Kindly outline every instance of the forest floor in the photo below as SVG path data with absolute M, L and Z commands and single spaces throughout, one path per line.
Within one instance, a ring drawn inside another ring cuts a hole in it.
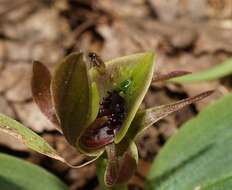
M 41 135 L 66 158 L 73 164 L 83 163 L 87 158 L 77 153 L 72 148 L 68 146 L 64 139 L 54 128 L 39 111 L 33 102 L 30 90 L 30 83 L 32 60 L 39 60 L 46 64 L 52 70 L 62 57 L 73 51 L 94 51 L 106 60 L 136 52 L 153 51 L 157 54 L 156 73 L 166 73 L 173 70 L 184 70 L 196 72 L 209 68 L 232 56 L 232 0 L 196 0 L 169 1 L 153 0 L 120 0 L 114 1 L 100 0 L 96 1 L 72 0 L 43 0 L 39 1 L 29 0 L 0 0 L 0 112 L 17 119 Z M 129 183 L 130 189 L 136 190 L 143 189 L 144 180 L 152 162 L 163 145 L 178 129 L 183 123 L 195 115 L 207 105 L 227 92 L 232 86 L 232 77 L 227 77 L 222 79 L 203 83 L 183 85 L 165 84 L 152 84 L 143 102 L 143 107 L 165 104 L 191 96 L 208 89 L 217 89 L 216 94 L 205 100 L 183 109 L 183 110 L 164 119 L 146 131 L 137 141 L 140 159 L 138 169 L 136 173 Z M 24 145 L 0 132 L 0 152 L 5 152 L 25 159 L 42 166 L 52 172 L 68 184 L 71 190 L 99 190 L 94 164 L 78 169 L 71 169 L 63 164 L 28 150 Z

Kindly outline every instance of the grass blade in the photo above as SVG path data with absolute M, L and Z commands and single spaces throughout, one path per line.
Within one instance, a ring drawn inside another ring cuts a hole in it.
M 61 181 L 59 179 L 42 168 L 19 159 L 5 154 L 0 153 L 0 186 L 2 190 L 36 190 L 68 190 L 68 187 Z
M 228 75 L 232 74 L 232 59 L 228 59 L 222 63 L 213 67 L 213 68 L 203 71 L 179 77 L 169 80 L 170 82 L 181 83 L 194 83 L 208 81 L 213 80 L 224 77 Z

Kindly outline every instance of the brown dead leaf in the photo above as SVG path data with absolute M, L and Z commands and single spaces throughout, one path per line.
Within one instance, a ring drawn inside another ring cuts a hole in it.
M 10 105 L 5 98 L 6 97 L 0 96 L 0 113 L 2 113 L 11 117 L 15 117 L 14 111 L 13 110 Z
M 146 1 L 142 0 L 128 0 L 126 1 L 122 0 L 112 1 L 104 0 L 100 0 L 96 5 L 96 7 L 105 11 L 117 17 L 135 17 L 133 18 L 141 17 L 145 17 L 149 15 L 149 10 L 146 5 Z M 121 11 L 118 11 L 119 10 Z
M 21 60 L 21 62 L 30 62 L 35 59 L 43 60 L 46 64 L 50 64 L 55 63 L 63 56 L 64 52 L 63 48 L 65 45 L 65 41 L 70 31 L 69 27 L 66 21 L 60 16 L 58 11 L 54 8 L 49 8 L 43 7 L 39 1 L 38 2 L 28 1 L 28 0 L 25 7 L 32 12 L 23 11 L 23 6 L 11 12 L 4 14 L 5 18 L 1 24 L 1 30 L 12 40 L 5 41 L 4 49 L 5 53 L 5 61 L 10 63 Z M 13 17 L 11 16 L 12 12 L 14 15 L 18 13 L 23 12 L 24 17 L 23 19 L 18 16 Z M 27 0 L 21 0 L 17 1 L 22 3 Z M 13 1 L 12 4 L 16 4 L 16 1 Z M 0 41 L 0 48 L 3 42 Z
M 2 82 L 0 88 L 0 92 L 4 93 L 7 100 L 12 102 L 18 116 L 24 123 L 36 131 L 41 132 L 44 130 L 52 130 L 54 129 L 52 125 L 40 112 L 34 103 L 30 102 L 31 96 L 30 82 L 32 70 L 32 60 L 37 59 L 42 61 L 49 66 L 54 66 L 64 54 L 64 48 L 66 45 L 66 40 L 70 32 L 69 26 L 66 20 L 60 16 L 59 10 L 54 7 L 48 7 L 45 2 L 25 0 L 12 0 L 11 2 L 5 1 L 0 9 L 0 13 L 3 16 L 0 18 L 1 26 L 1 34 L 5 34 L 0 39 L 0 50 L 2 50 L 0 54 L 0 66 L 4 64 L 4 68 L 0 74 L 0 79 Z
M 6 91 L 15 86 L 20 80 L 23 76 L 25 70 L 28 70 L 28 65 L 26 64 L 16 64 L 6 67 L 0 74 L 0 80 L 2 81 L 0 87 L 0 92 Z
M 167 0 L 149 0 L 150 4 L 151 5 L 154 12 L 158 15 L 161 20 L 166 21 L 171 21 L 182 18 L 182 19 L 185 18 L 197 20 L 209 18 L 209 19 L 220 18 L 230 18 L 232 15 L 232 4 L 231 0 Z
M 10 80 L 15 80 L 14 85 L 9 88 L 6 92 L 5 95 L 8 100 L 13 101 L 24 101 L 30 99 L 31 97 L 30 82 L 29 82 L 31 78 L 31 68 L 29 64 L 19 64 L 18 67 L 15 67 L 16 69 L 14 73 L 11 68 L 13 67 L 14 67 L 14 65 L 11 67 L 12 66 L 7 67 L 7 71 L 8 69 L 10 73 L 8 76 L 9 77 L 5 79 L 5 81 Z
M 101 34 L 105 41 L 104 46 L 101 53 L 102 57 L 107 60 L 108 59 L 115 57 L 117 57 L 121 55 L 125 55 L 129 53 L 139 51 L 140 48 L 136 45 L 134 41 L 127 35 L 128 33 L 128 27 L 124 24 L 126 23 L 117 22 L 112 26 L 104 25 L 100 25 L 98 28 L 98 32 Z
M 45 130 L 52 131 L 50 130 L 55 130 L 55 128 L 45 116 L 41 113 L 39 109 L 35 104 L 34 102 L 30 102 L 28 103 L 15 103 L 14 105 L 15 111 L 16 111 L 19 118 L 22 122 L 24 124 L 32 129 L 37 132 L 41 132 Z
M 217 27 L 207 26 L 209 27 L 204 26 L 206 27 L 202 30 L 201 31 L 198 39 L 196 43 L 196 46 L 194 51 L 196 54 L 207 53 L 216 53 L 222 51 L 230 53 L 232 53 L 232 37 L 231 39 L 232 28 L 230 29 L 224 29 Z

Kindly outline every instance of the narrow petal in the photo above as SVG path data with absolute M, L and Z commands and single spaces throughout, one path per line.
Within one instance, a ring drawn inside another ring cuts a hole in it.
M 153 78 L 152 83 L 159 82 L 171 79 L 177 77 L 183 76 L 191 73 L 191 72 L 180 70 L 176 70 L 178 71 L 173 71 L 166 74 L 156 74 Z
M 199 101 L 207 97 L 213 93 L 215 91 L 211 90 L 210 90 L 197 95 L 193 97 L 187 98 L 171 104 L 160 106 L 148 109 L 137 113 L 137 114 L 131 125 L 130 129 L 127 134 L 127 138 L 132 139 L 140 132 L 149 127 L 158 121 L 171 114 L 177 111 L 178 111 L 186 106 L 198 101 Z
M 34 100 L 40 109 L 43 114 L 58 128 L 59 131 L 60 129 L 58 120 L 56 116 L 54 107 L 52 103 L 51 92 L 50 93 L 51 76 L 49 71 L 45 65 L 38 61 L 34 61 L 33 64 L 33 72 L 32 76 L 31 85 L 32 93 Z

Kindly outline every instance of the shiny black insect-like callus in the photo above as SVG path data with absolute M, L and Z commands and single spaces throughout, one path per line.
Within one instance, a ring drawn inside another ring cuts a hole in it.
M 96 120 L 95 123 L 86 130 L 81 138 L 81 141 L 87 149 L 88 148 L 92 149 L 95 148 L 99 148 L 112 143 L 114 140 L 114 136 L 118 129 L 119 130 L 123 123 L 123 121 L 125 117 L 125 100 L 121 97 L 117 91 L 111 91 L 113 92 L 108 92 L 108 96 L 104 98 L 100 106 L 99 112 Z
M 108 118 L 106 123 L 103 125 L 106 125 L 108 128 L 107 133 L 110 134 L 114 134 L 114 130 L 116 130 L 117 131 L 121 126 L 125 117 L 125 102 L 123 98 L 121 97 L 117 91 L 112 91 L 114 92 L 108 92 L 108 96 L 104 99 L 103 98 L 103 102 L 101 103 L 99 112 L 98 117 L 102 117 L 105 116 Z

